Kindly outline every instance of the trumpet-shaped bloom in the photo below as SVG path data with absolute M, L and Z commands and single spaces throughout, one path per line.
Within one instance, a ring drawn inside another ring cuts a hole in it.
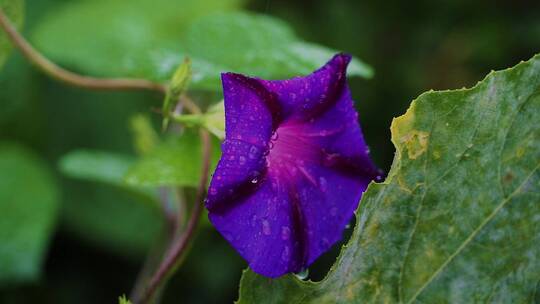
M 340 239 L 358 204 L 362 194 L 370 181 L 380 179 L 381 172 L 375 167 L 369 157 L 369 151 L 363 138 L 346 80 L 346 69 L 351 57 L 344 54 L 338 54 L 322 67 L 308 76 L 276 81 L 263 80 L 232 73 L 222 73 L 225 108 L 226 136 L 222 146 L 222 155 L 211 181 L 206 202 L 210 220 L 217 229 L 248 262 L 253 271 L 269 277 L 277 277 L 290 272 L 297 272 L 308 266 Z

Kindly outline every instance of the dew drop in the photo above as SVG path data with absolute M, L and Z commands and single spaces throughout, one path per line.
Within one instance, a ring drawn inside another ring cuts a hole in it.
M 281 238 L 284 240 L 288 240 L 290 238 L 290 234 L 291 232 L 289 228 L 285 226 L 281 227 Z
M 319 247 L 320 245 L 321 249 L 325 249 L 324 250 L 328 248 L 330 244 L 329 240 L 326 238 L 322 238 L 319 244 Z
M 224 238 L 228 240 L 229 241 L 231 241 L 233 238 L 232 234 L 229 232 L 223 232 L 223 234 Z
M 257 223 L 257 215 L 253 215 L 251 219 L 251 223 L 250 223 L 252 227 L 255 227 Z
M 253 171 L 253 173 L 252 171 L 250 175 L 251 177 L 251 183 L 254 184 L 258 183 L 259 181 L 259 176 L 262 175 L 258 172 L 260 171 Z
M 248 154 L 249 158 L 253 159 L 257 158 L 258 150 L 259 149 L 255 146 L 251 146 L 251 147 Z
M 306 280 L 308 278 L 309 274 L 309 269 L 305 268 L 307 269 L 303 269 L 299 272 L 294 274 L 298 279 L 302 280 Z
M 321 176 L 320 178 L 319 176 L 319 186 L 322 192 L 326 192 L 327 188 L 327 182 L 326 178 L 325 178 Z
M 217 193 L 217 189 L 213 187 L 211 187 L 209 193 L 212 195 L 216 195 Z
M 281 255 L 281 259 L 284 261 L 288 261 L 289 260 L 290 252 L 289 246 L 285 246 L 285 247 Z
M 267 220 L 263 220 L 262 223 L 262 231 L 264 235 L 270 235 L 271 233 L 271 229 L 270 224 Z
M 277 132 L 273 132 L 271 138 L 274 142 L 276 140 L 280 137 L 279 136 Z
M 244 156 L 240 156 L 239 159 L 239 165 L 244 165 L 246 162 L 246 158 Z

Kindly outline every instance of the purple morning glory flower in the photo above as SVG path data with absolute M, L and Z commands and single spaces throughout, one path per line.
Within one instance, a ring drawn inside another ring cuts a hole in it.
M 222 146 L 222 155 L 211 181 L 206 202 L 210 220 L 217 229 L 248 262 L 253 271 L 268 277 L 277 277 L 290 272 L 298 272 L 308 266 L 342 237 L 342 233 L 357 207 L 361 196 L 370 181 L 380 179 L 381 172 L 372 163 L 357 120 L 357 116 L 346 80 L 346 68 L 351 59 L 350 55 L 338 54 L 325 65 L 310 75 L 279 81 L 269 81 L 231 73 L 222 74 L 225 108 L 226 136 Z

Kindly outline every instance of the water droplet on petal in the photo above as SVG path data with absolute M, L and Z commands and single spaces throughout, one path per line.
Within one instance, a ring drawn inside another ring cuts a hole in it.
M 326 238 L 322 238 L 319 244 L 321 248 L 321 249 L 325 250 L 329 247 L 330 243 L 328 239 Z
M 244 156 L 240 156 L 239 159 L 239 165 L 241 165 L 241 166 L 245 164 L 246 162 L 246 158 Z
M 306 280 L 308 278 L 309 274 L 309 269 L 305 268 L 307 269 L 303 269 L 299 272 L 294 274 L 298 279 L 302 280 Z
M 228 240 L 229 241 L 231 241 L 233 238 L 232 234 L 229 232 L 223 232 L 223 234 L 224 238 Z
M 282 253 L 281 258 L 284 261 L 288 261 L 289 259 L 290 254 L 290 250 L 288 246 L 285 246 L 285 247 Z
M 264 235 L 270 235 L 271 233 L 271 229 L 270 224 L 267 220 L 263 220 L 262 223 L 262 231 Z
M 251 183 L 255 184 L 259 182 L 260 172 L 259 172 L 255 170 L 250 173 L 251 179 Z
M 320 189 L 322 192 L 326 192 L 327 188 L 327 182 L 326 178 L 321 176 L 320 178 L 319 176 L 319 185 Z
M 282 227 L 281 228 L 281 238 L 284 240 L 288 240 L 290 237 L 290 232 L 291 234 L 290 228 L 289 228 L 285 226 L 284 226 Z
M 251 146 L 251 147 L 248 154 L 249 158 L 253 159 L 257 158 L 258 151 L 259 151 L 257 147 L 255 146 Z
M 257 223 L 257 215 L 253 215 L 251 219 L 251 223 L 250 223 L 252 227 L 255 227 Z

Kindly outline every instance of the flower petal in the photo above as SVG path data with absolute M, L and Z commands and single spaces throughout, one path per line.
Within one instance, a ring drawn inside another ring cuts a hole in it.
M 297 77 L 285 80 L 276 80 L 270 81 L 264 80 L 260 80 L 263 85 L 270 91 L 277 95 L 286 117 L 290 117 L 310 119 L 319 115 L 324 112 L 327 108 L 332 106 L 337 97 L 346 83 L 346 69 L 352 57 L 346 54 L 337 54 L 323 66 L 308 76 L 302 77 Z
M 271 111 L 275 106 L 272 95 L 263 87 L 255 81 L 239 74 L 225 73 L 222 77 L 224 92 L 224 99 L 226 126 L 226 138 L 222 145 L 222 156 L 218 164 L 209 188 L 206 206 L 210 211 L 216 208 L 232 208 L 229 201 L 234 201 L 239 194 L 238 188 L 245 192 L 254 191 L 254 185 L 250 182 L 264 173 L 265 169 L 264 153 L 266 153 L 268 144 L 276 122 L 274 116 Z
M 343 230 L 350 220 L 363 192 L 371 180 L 380 180 L 381 173 L 372 162 L 358 122 L 358 118 L 345 78 L 346 68 L 351 56 L 341 54 L 336 56 L 324 66 L 308 76 L 279 81 L 267 81 L 231 73 L 223 74 L 226 120 L 226 139 L 222 146 L 223 153 L 212 179 L 206 204 L 211 221 L 217 229 L 247 261 L 255 272 L 271 277 L 277 277 L 289 272 L 296 272 L 308 266 L 342 237 Z
M 302 251 L 300 242 L 303 238 L 294 234 L 302 229 L 295 220 L 295 211 L 290 203 L 286 189 L 276 187 L 276 181 L 268 177 L 260 184 L 258 189 L 250 195 L 240 198 L 240 202 L 236 203 L 234 208 L 228 209 L 223 212 L 209 212 L 209 219 L 218 230 L 248 262 L 250 267 L 256 272 L 269 277 L 278 277 L 286 273 L 298 271 L 303 267 L 303 258 L 298 255 Z

